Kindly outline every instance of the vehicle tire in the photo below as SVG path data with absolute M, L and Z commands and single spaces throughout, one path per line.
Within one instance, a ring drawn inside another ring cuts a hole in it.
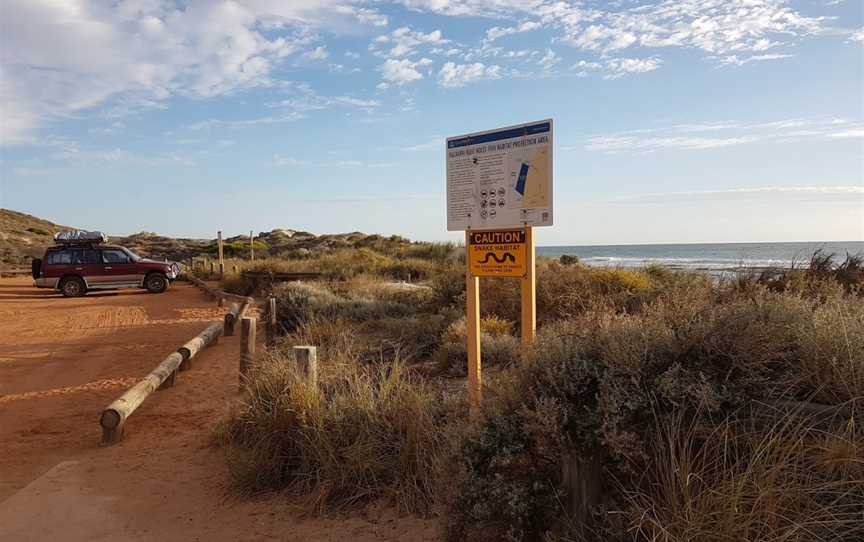
M 69 277 L 62 280 L 60 287 L 62 294 L 66 297 L 79 297 L 86 294 L 86 286 L 83 280 L 78 277 Z
M 33 258 L 31 264 L 31 274 L 33 279 L 37 279 L 41 277 L 41 272 L 42 260 L 37 258 Z
M 150 273 L 145 277 L 144 284 L 145 287 L 149 293 L 161 293 L 168 289 L 168 279 L 163 273 Z

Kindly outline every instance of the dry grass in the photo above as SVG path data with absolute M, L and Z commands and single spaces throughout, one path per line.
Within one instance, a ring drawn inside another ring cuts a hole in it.
M 628 532 L 635 539 L 661 542 L 751 540 L 774 542 L 795 540 L 820 541 L 864 540 L 864 431 L 851 420 L 827 433 L 815 419 L 806 416 L 786 415 L 766 428 L 755 428 L 745 421 L 730 416 L 707 429 L 703 423 L 677 416 L 658 422 L 654 455 L 640 487 L 627 480 L 620 487 L 628 506 Z
M 380 499 L 390 499 L 405 511 L 428 512 L 441 488 L 439 475 L 451 450 L 446 426 L 455 411 L 453 402 L 427 384 L 410 376 L 398 361 L 369 369 L 346 363 L 337 371 L 325 371 L 318 388 L 313 387 L 294 373 L 282 355 L 277 355 L 262 361 L 249 381 L 247 397 L 238 411 L 221 430 L 233 479 L 239 487 L 247 491 L 282 489 L 308 496 L 316 509 L 339 507 Z

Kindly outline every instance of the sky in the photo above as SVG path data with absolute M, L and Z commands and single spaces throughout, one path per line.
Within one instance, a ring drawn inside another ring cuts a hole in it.
M 536 231 L 538 245 L 864 240 L 864 3 L 860 0 L 711 0 L 594 2 L 569 0 L 0 0 L 0 205 L 69 225 L 121 235 L 141 231 L 211 239 L 220 228 L 228 235 L 285 228 L 324 233 L 355 231 L 402 235 L 421 240 L 459 240 L 445 228 L 445 137 L 553 117 L 555 225 Z

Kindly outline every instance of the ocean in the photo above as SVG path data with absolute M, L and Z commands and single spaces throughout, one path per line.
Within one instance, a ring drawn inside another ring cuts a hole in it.
M 593 266 L 629 268 L 657 264 L 677 269 L 721 273 L 746 269 L 759 269 L 769 267 L 787 267 L 793 264 L 799 266 L 806 265 L 814 251 L 820 249 L 828 253 L 835 253 L 841 260 L 847 253 L 864 255 L 864 241 L 851 242 L 806 242 L 758 243 L 676 244 L 581 246 L 551 246 L 537 247 L 538 255 L 557 257 L 565 254 L 577 256 L 582 263 Z

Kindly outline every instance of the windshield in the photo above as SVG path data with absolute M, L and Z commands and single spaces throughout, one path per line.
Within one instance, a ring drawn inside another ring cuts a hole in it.
M 125 248 L 123 248 L 124 252 L 126 252 L 129 256 L 131 260 L 136 262 L 142 259 L 143 258 L 130 250 Z

